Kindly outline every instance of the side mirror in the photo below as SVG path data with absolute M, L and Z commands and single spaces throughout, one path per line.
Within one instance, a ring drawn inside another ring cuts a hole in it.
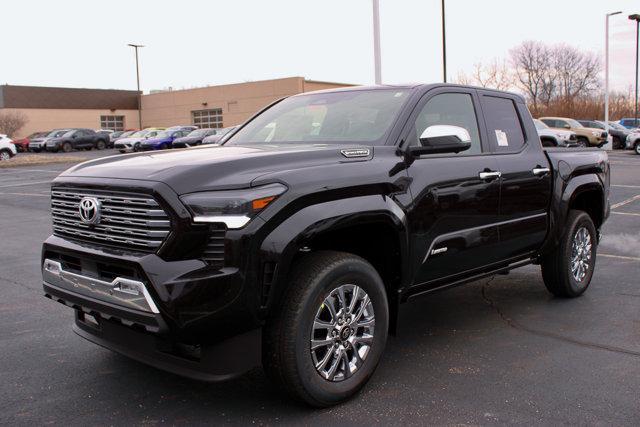
M 426 128 L 420 137 L 420 146 L 409 148 L 409 152 L 415 156 L 426 154 L 456 153 L 467 150 L 471 147 L 471 138 L 469 132 L 464 128 L 458 126 L 446 125 L 434 125 Z

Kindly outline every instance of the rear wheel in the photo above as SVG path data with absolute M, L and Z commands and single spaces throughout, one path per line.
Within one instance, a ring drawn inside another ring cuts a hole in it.
M 65 142 L 62 146 L 62 151 L 66 153 L 71 152 L 73 148 L 72 146 L 69 142 Z
M 585 211 L 571 210 L 567 218 L 567 227 L 557 248 L 551 253 L 545 256 L 541 264 L 542 273 L 545 286 L 554 295 L 560 297 L 576 297 L 585 292 L 591 281 L 595 266 L 597 245 L 597 236 L 595 227 L 591 218 Z
M 0 153 L 0 161 L 2 161 L 9 160 L 12 156 L 11 157 L 11 152 L 7 150 L 1 150 Z
M 388 306 L 384 285 L 376 270 L 362 258 L 347 253 L 324 251 L 307 255 L 296 266 L 288 289 L 273 318 L 269 320 L 265 333 L 263 356 L 263 363 L 268 374 L 294 397 L 313 406 L 322 407 L 336 404 L 347 399 L 356 393 L 365 385 L 377 366 L 385 346 L 388 326 Z
M 96 142 L 96 149 L 99 150 L 104 150 L 106 146 L 106 143 L 104 141 L 100 140 Z
M 640 155 L 640 141 L 637 141 L 634 146 L 634 150 L 636 154 Z

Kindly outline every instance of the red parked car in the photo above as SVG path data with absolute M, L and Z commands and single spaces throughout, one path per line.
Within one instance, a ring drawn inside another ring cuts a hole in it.
M 47 132 L 35 132 L 27 137 L 17 140 L 13 141 L 13 142 L 16 147 L 18 152 L 27 152 L 29 151 L 28 147 L 31 139 L 40 138 L 45 136 L 49 133 Z

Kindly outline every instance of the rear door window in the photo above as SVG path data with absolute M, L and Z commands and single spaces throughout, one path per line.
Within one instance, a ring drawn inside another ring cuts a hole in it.
M 489 140 L 496 152 L 517 152 L 521 150 L 525 143 L 525 139 L 520 118 L 517 112 L 515 104 L 513 100 L 508 98 L 484 95 L 482 98 L 482 104 Z

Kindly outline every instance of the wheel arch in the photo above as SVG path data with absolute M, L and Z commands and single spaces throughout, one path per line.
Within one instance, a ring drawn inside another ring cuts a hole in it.
M 298 259 L 306 253 L 321 250 L 330 250 L 351 253 L 361 257 L 373 265 L 383 279 L 389 302 L 390 318 L 390 332 L 395 332 L 397 314 L 398 294 L 408 276 L 408 238 L 404 213 L 391 198 L 379 195 L 370 195 L 346 199 L 336 200 L 305 207 L 289 217 L 269 233 L 260 246 L 260 275 L 262 294 L 268 293 L 262 307 L 269 311 L 278 304 L 288 286 L 287 279 Z M 265 288 L 267 264 L 273 275 L 267 290 Z

